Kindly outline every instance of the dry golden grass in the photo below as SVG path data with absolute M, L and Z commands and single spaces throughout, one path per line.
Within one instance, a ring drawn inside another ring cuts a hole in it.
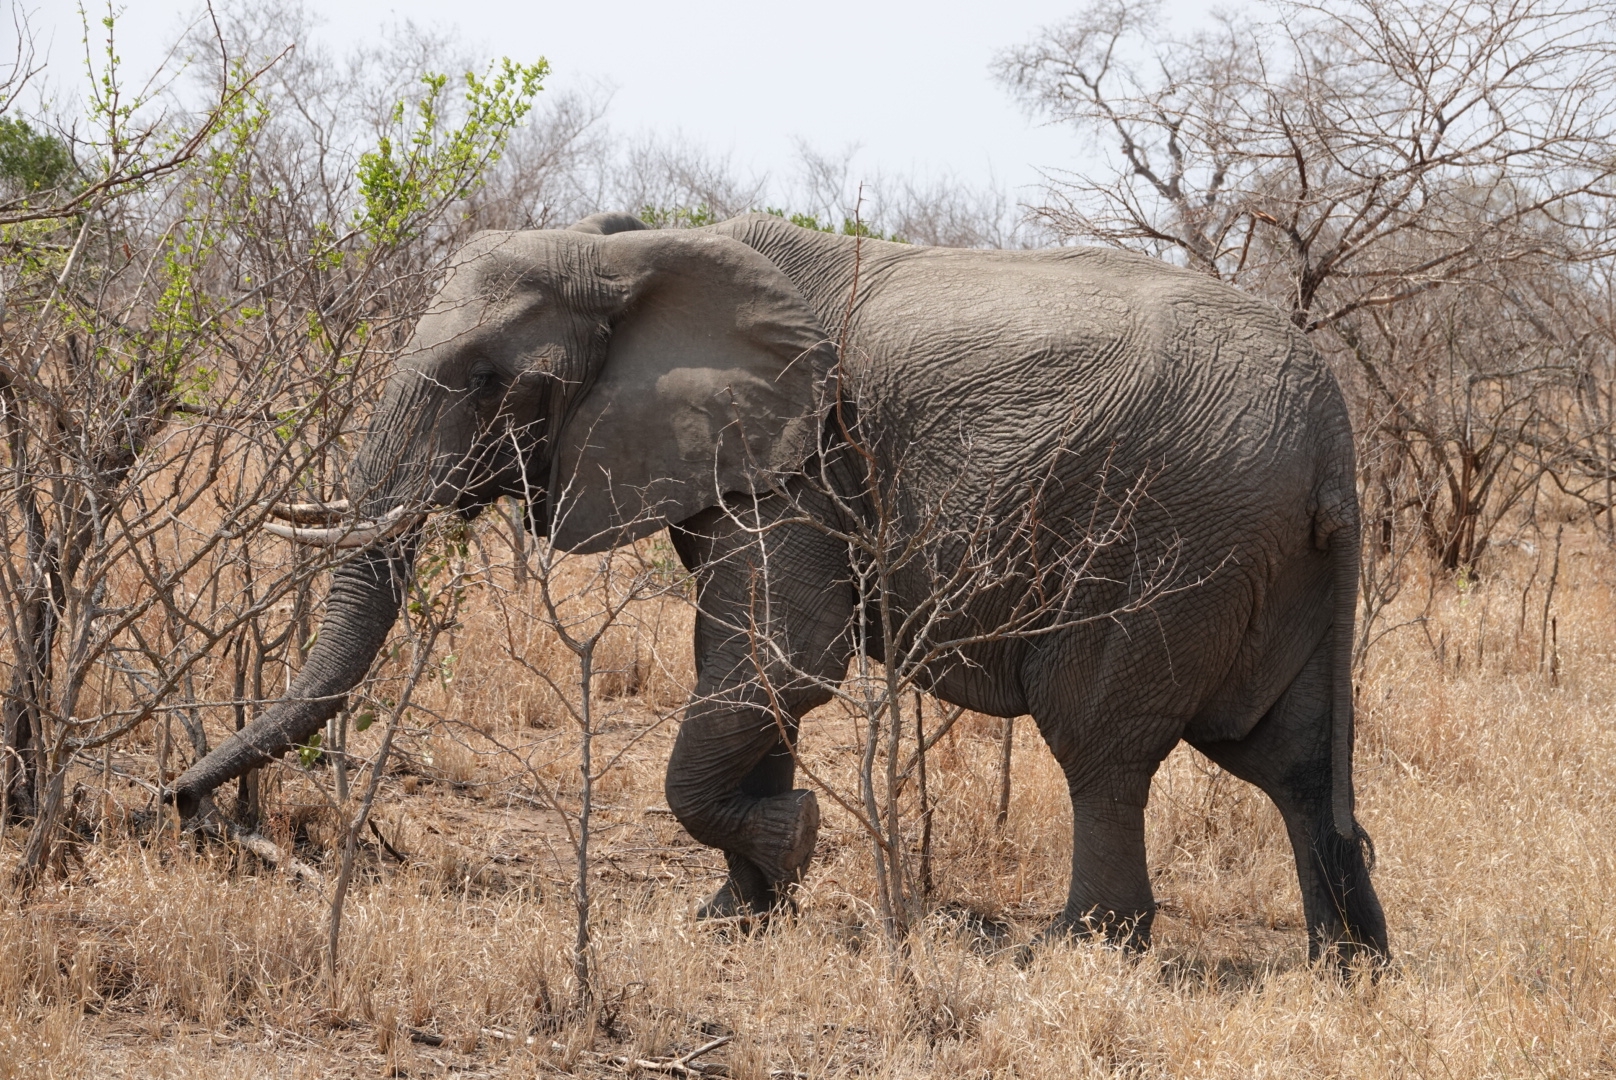
M 1560 648 L 1557 681 L 1538 668 L 1541 578 L 1521 605 L 1525 557 L 1500 554 L 1479 584 L 1436 583 L 1426 624 L 1402 628 L 1377 645 L 1361 681 L 1358 762 L 1360 815 L 1374 836 L 1396 965 L 1380 982 L 1333 979 L 1308 967 L 1291 857 L 1277 815 L 1261 795 L 1180 748 L 1159 773 L 1149 815 L 1152 869 L 1162 906 L 1153 950 L 1139 959 L 1089 942 L 1041 949 L 1024 970 L 1003 947 L 1028 940 L 1063 901 L 1069 847 L 1068 812 L 1059 773 L 1030 724 L 1018 725 L 1013 809 L 1002 835 L 992 826 L 999 721 L 968 716 L 929 759 L 937 805 L 937 908 L 914 939 L 911 982 L 897 979 L 871 922 L 872 873 L 866 844 L 828 799 L 821 849 L 795 921 L 752 939 L 730 939 L 693 923 L 691 909 L 717 881 L 721 862 L 658 810 L 674 707 L 690 681 L 687 609 L 664 602 L 610 640 L 603 750 L 628 749 L 598 792 L 603 809 L 595 873 L 597 965 L 605 1008 L 590 1025 L 561 1016 L 570 994 L 571 853 L 556 817 L 533 802 L 519 759 L 549 782 L 572 782 L 571 734 L 552 694 L 505 654 L 508 642 L 530 663 L 564 677 L 567 657 L 519 617 L 508 632 L 484 593 L 446 650 L 457 658 L 422 693 L 432 716 L 405 744 L 407 769 L 385 783 L 377 821 L 407 865 L 370 850 L 348 905 L 342 981 L 333 989 L 321 969 L 326 895 L 242 854 L 145 824 L 145 792 L 118 782 L 96 811 L 101 831 L 64 878 L 0 909 L 0 1077 L 96 1075 L 240 1077 L 620 1074 L 605 1055 L 677 1055 L 722 1032 L 734 1040 L 709 1056 L 736 1076 L 1450 1077 L 1616 1075 L 1616 596 L 1616 556 L 1595 537 L 1569 533 L 1554 606 Z M 285 768 L 271 797 L 270 833 L 327 867 L 336 831 L 310 786 L 328 779 Z M 808 722 L 803 749 L 817 769 L 852 788 L 854 731 L 847 718 L 826 714 Z M 1425 578 L 1410 581 L 1393 619 L 1421 614 Z M 441 1047 L 410 1042 L 409 1027 L 444 1035 Z M 0 872 L 15 861 L 20 832 L 0 852 Z M 119 762 L 136 773 L 147 764 L 135 746 Z M 514 611 L 532 596 L 506 594 Z

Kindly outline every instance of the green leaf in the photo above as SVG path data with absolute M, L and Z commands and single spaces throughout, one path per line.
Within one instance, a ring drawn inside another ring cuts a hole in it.
M 64 186 L 73 172 L 74 162 L 66 144 L 52 135 L 35 132 L 25 121 L 0 115 L 0 180 L 26 194 Z
M 429 73 L 420 79 L 426 90 L 411 114 L 398 102 L 391 116 L 396 133 L 379 137 L 376 149 L 362 154 L 356 175 L 363 204 L 357 222 L 373 244 L 393 245 L 415 237 L 448 202 L 465 198 L 480 186 L 488 170 L 497 163 L 514 128 L 527 115 L 549 69 L 545 59 L 527 66 L 504 58 L 482 77 L 471 71 L 465 75 L 464 116 L 458 127 L 446 123 L 445 97 L 449 82 L 447 74 Z

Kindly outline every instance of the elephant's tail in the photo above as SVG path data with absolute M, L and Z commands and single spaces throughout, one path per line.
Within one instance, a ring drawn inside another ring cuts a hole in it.
M 1367 836 L 1355 820 L 1352 766 L 1354 738 L 1353 651 L 1357 609 L 1361 539 L 1355 497 L 1324 509 L 1316 523 L 1316 540 L 1327 546 L 1332 572 L 1332 596 L 1335 610 L 1332 624 L 1331 781 L 1332 816 L 1335 829 L 1344 839 L 1367 843 Z

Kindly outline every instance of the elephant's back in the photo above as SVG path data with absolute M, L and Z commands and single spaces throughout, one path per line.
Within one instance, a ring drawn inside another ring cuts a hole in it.
M 1156 498 L 1186 515 L 1203 513 L 1214 493 L 1227 514 L 1287 505 L 1298 528 L 1324 473 L 1338 471 L 1344 445 L 1350 474 L 1350 432 L 1338 390 L 1317 352 L 1277 309 L 1204 277 L 1139 256 L 1092 249 L 1030 253 L 923 250 L 875 266 L 852 323 L 850 340 L 864 395 L 881 416 L 880 430 L 892 435 L 895 452 L 928 456 L 939 478 L 999 486 L 1018 473 L 1035 474 L 1057 457 L 1079 472 L 1105 467 L 1135 477 L 1149 471 Z

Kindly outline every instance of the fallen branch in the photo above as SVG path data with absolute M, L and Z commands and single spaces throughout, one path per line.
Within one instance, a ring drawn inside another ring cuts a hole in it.
M 725 1035 L 717 1038 L 679 1057 L 666 1060 L 644 1059 L 632 1059 L 626 1056 L 603 1056 L 605 1061 L 617 1067 L 669 1073 L 686 1076 L 703 1076 L 722 1067 L 717 1065 L 707 1066 L 691 1063 L 697 1058 L 730 1042 L 733 1037 Z
M 531 1046 L 537 1042 L 536 1037 L 530 1036 L 523 1038 L 497 1029 L 484 1027 L 479 1029 L 483 1036 L 501 1041 L 520 1042 L 524 1045 Z M 560 1044 L 551 1044 L 558 1047 Z
M 317 870 L 288 853 L 282 851 L 275 843 L 258 833 L 250 831 L 219 815 L 209 800 L 204 800 L 203 812 L 195 817 L 187 830 L 216 840 L 232 842 L 250 852 L 264 863 L 272 867 L 283 869 L 316 888 L 324 888 L 324 878 Z
M 395 858 L 401 864 L 407 863 L 407 857 L 396 849 L 384 836 L 377 825 L 374 818 L 367 820 L 368 828 L 388 854 Z
M 716 1074 L 726 1068 L 720 1064 L 706 1065 L 694 1063 L 696 1059 L 730 1042 L 734 1036 L 725 1035 L 714 1039 L 680 1056 L 666 1060 L 632 1058 L 625 1055 L 611 1055 L 583 1049 L 580 1054 L 621 1069 L 660 1072 L 686 1076 L 703 1076 Z M 501 1041 L 518 1042 L 531 1046 L 537 1041 L 535 1037 L 522 1038 L 493 1028 L 481 1028 L 481 1034 Z M 553 1051 L 566 1052 L 567 1048 L 558 1042 L 551 1041 L 550 1046 Z M 797 1076 L 793 1073 L 777 1073 L 781 1076 Z M 771 1072 L 772 1077 L 778 1072 Z

